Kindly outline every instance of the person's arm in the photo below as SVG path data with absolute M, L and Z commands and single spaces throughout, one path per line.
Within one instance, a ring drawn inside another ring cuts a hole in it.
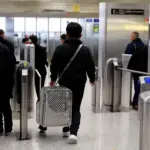
M 87 65 L 86 64 L 87 67 L 86 68 L 87 74 L 90 80 L 91 85 L 93 85 L 95 81 L 95 66 L 93 58 L 91 53 L 89 49 L 87 55 L 87 63 L 86 61 Z
M 10 52 L 14 54 L 15 50 L 14 44 L 12 42 L 8 41 L 10 46 Z
M 58 70 L 59 66 L 58 64 L 59 60 L 58 50 L 57 47 L 53 55 L 51 62 L 50 68 L 51 76 L 50 75 L 51 81 L 51 85 L 56 82 L 58 75 L 59 71 L 58 73 L 59 68 Z

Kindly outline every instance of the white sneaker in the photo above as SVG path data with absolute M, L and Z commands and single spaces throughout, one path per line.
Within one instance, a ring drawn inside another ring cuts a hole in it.
M 65 138 L 69 137 L 70 133 L 71 132 L 64 132 L 63 131 L 62 136 Z
M 69 139 L 68 140 L 68 144 L 77 144 L 78 141 L 77 136 L 73 135 L 70 135 Z

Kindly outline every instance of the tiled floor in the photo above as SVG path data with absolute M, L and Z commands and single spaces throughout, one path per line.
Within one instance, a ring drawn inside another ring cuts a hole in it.
M 14 130 L 13 134 L 9 137 L 0 137 L 0 150 L 138 150 L 139 136 L 139 127 L 138 114 L 134 111 L 122 113 L 104 113 L 96 114 L 92 113 L 91 108 L 91 90 L 89 86 L 87 86 L 82 107 L 82 122 L 79 134 L 79 141 L 77 145 L 68 145 L 66 140 L 61 137 L 61 128 L 49 128 L 47 134 L 42 136 L 39 135 L 35 118 L 29 119 L 29 126 L 30 134 L 32 135 L 32 139 L 27 141 L 17 141 L 16 138 L 15 133 L 18 129 L 18 121 L 14 120 Z

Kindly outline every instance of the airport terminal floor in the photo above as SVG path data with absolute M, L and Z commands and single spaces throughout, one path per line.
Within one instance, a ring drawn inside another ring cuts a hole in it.
M 139 126 L 138 113 L 134 111 L 117 113 L 103 112 L 99 114 L 94 114 L 91 110 L 91 85 L 87 84 L 83 101 L 82 106 L 82 121 L 80 131 L 78 137 L 78 145 L 67 145 L 67 139 L 62 138 L 61 133 L 61 128 L 49 128 L 46 134 L 43 135 L 38 133 L 38 125 L 36 122 L 35 117 L 30 119 L 29 120 L 29 132 L 31 136 L 31 139 L 26 141 L 18 141 L 16 138 L 16 132 L 19 128 L 19 124 L 17 120 L 14 120 L 14 125 L 13 132 L 11 136 L 5 137 L 0 137 L 0 150 L 86 150 L 137 150 L 139 146 Z

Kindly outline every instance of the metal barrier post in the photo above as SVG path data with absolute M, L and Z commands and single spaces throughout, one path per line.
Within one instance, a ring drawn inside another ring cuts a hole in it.
M 94 86 L 93 84 L 92 91 L 92 109 L 94 113 L 100 113 L 100 99 L 98 94 L 100 93 L 100 84 L 99 86 L 100 83 L 98 79 L 98 70 L 99 70 L 96 66 L 96 71 L 95 76 L 96 74 L 96 81 Z
M 113 97 L 112 102 L 112 112 L 116 112 L 120 110 L 119 108 L 121 103 L 121 75 L 122 77 L 121 71 L 117 70 L 116 71 L 116 67 L 120 66 L 119 65 L 118 61 L 114 61 L 113 63 L 114 67 L 114 71 L 113 74 L 114 72 L 113 79 L 114 79 L 113 82 L 113 95 L 112 99 Z
M 17 133 L 17 139 L 20 140 L 25 140 L 29 139 L 28 128 L 28 104 L 31 97 L 32 97 L 31 94 L 33 94 L 31 90 L 29 89 L 31 89 L 30 84 L 31 86 L 30 82 L 32 82 L 33 72 L 31 65 L 27 62 L 23 62 L 18 65 L 16 72 L 15 88 L 14 93 L 14 99 L 17 104 L 18 104 L 19 108 L 19 112 L 20 122 L 19 133 Z
M 127 72 L 122 72 L 122 86 L 121 90 L 122 88 L 121 97 L 121 108 L 124 109 L 128 109 L 130 108 L 130 104 L 132 92 L 131 93 L 132 89 L 132 86 L 131 73 Z M 131 57 L 131 55 L 126 54 L 122 54 L 122 67 L 127 69 L 129 61 Z
M 139 102 L 140 106 L 140 136 L 139 141 L 140 139 L 139 144 L 140 142 L 139 146 L 139 150 L 150 150 L 150 141 L 149 143 L 150 135 L 150 131 L 149 127 L 150 123 L 150 91 L 145 92 L 141 93 L 139 98 L 140 104 Z
M 116 67 L 120 66 L 119 61 L 119 60 L 115 58 L 113 58 L 109 59 L 106 63 L 105 69 L 104 82 L 104 101 L 105 99 L 104 104 L 107 107 L 109 107 L 109 110 L 113 112 L 118 111 L 119 111 L 121 96 L 121 71 L 117 70 L 116 71 Z
M 28 62 L 29 62 L 33 69 L 34 71 L 35 67 L 35 46 L 31 44 L 27 45 L 24 45 L 24 60 Z M 34 107 L 34 94 L 30 95 L 33 97 L 29 99 L 31 100 L 28 104 L 28 110 L 32 112 Z M 34 75 L 35 77 L 34 72 L 33 70 L 33 79 L 31 85 L 32 83 L 31 87 L 32 86 L 31 90 L 33 91 L 31 91 L 33 94 L 35 86 L 34 85 Z
M 21 109 L 20 114 L 20 140 L 24 140 L 28 139 L 28 70 L 26 69 L 22 69 L 21 85 L 22 91 L 21 96 L 22 102 L 21 100 L 20 111 Z

